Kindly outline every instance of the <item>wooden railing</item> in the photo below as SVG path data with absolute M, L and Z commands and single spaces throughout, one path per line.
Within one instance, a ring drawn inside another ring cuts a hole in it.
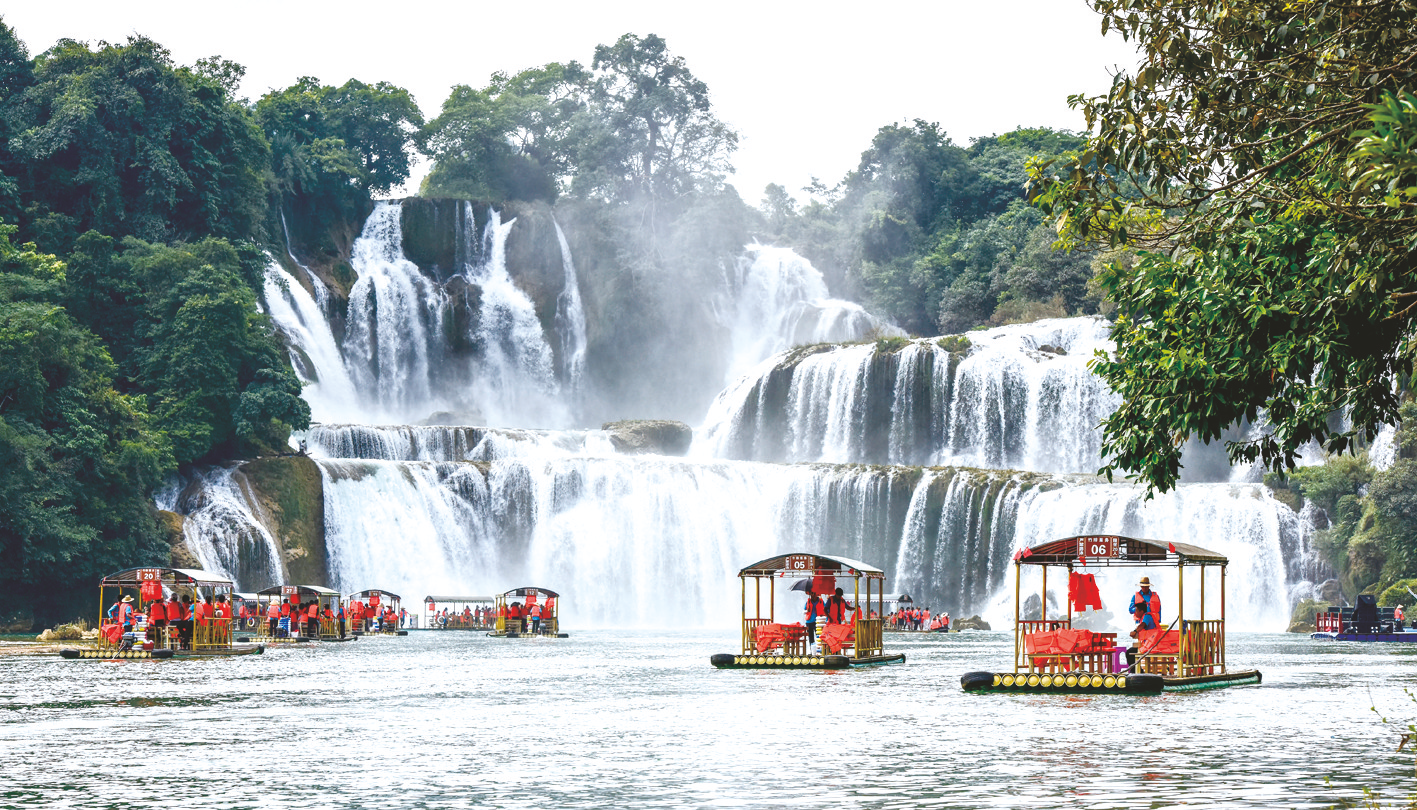
M 880 655 L 883 651 L 883 640 L 884 620 L 857 618 L 854 626 L 855 654 L 856 658 L 863 658 Z
M 1182 622 L 1180 645 L 1180 676 L 1185 677 L 1201 675 L 1209 675 L 1225 671 L 1224 638 L 1224 620 L 1187 620 Z
M 742 636 L 742 650 L 744 655 L 752 654 L 755 650 L 754 632 L 757 627 L 773 623 L 773 620 L 769 618 L 757 618 L 753 619 L 743 619 Z
M 192 645 L 194 649 L 204 649 L 227 648 L 231 647 L 231 620 L 227 618 L 218 618 L 214 617 L 209 619 L 196 619 L 193 631 Z
M 1025 637 L 1030 634 L 1038 632 L 1044 632 L 1062 629 L 1071 629 L 1070 620 L 1022 620 L 1017 623 L 1015 631 L 1015 650 L 1016 654 L 1015 667 L 1015 672 L 1028 671 L 1031 667 L 1031 662 L 1025 650 Z

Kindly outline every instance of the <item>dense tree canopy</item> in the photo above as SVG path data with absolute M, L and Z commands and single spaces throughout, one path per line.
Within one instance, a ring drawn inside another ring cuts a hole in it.
M 102 45 L 96 49 L 65 39 L 26 66 L 22 50 L 8 44 L 0 48 L 0 60 L 6 61 L 0 86 L 6 153 L 2 168 L 14 181 L 23 203 L 21 234 L 52 250 L 66 251 L 78 234 L 88 230 L 152 240 L 189 239 L 212 235 L 234 238 L 253 238 L 261 225 L 266 142 L 244 109 L 229 98 L 227 88 L 207 75 L 174 65 L 167 51 L 149 39 L 133 36 L 126 45 Z
M 429 195 L 489 196 L 494 199 L 553 200 L 562 193 L 614 203 L 683 200 L 700 193 L 716 194 L 731 169 L 728 160 L 737 145 L 737 134 L 714 116 L 707 85 L 692 74 L 682 57 L 672 55 L 662 37 L 625 34 L 612 45 L 597 46 L 589 70 L 576 62 L 550 64 L 513 75 L 495 73 L 488 86 L 480 90 L 457 85 L 438 116 L 423 129 L 421 141 L 436 163 L 422 191 Z
M 958 333 L 981 325 L 1096 312 L 1102 300 L 1087 284 L 1093 273 L 1090 256 L 1051 252 L 1054 233 L 1023 200 L 1029 159 L 1054 156 L 1081 145 L 1083 139 L 1065 132 L 1026 128 L 973 141 L 967 148 L 954 144 L 936 123 L 920 120 L 881 127 L 855 168 L 832 190 L 820 183 L 808 189 L 813 201 L 799 209 L 781 187 L 770 187 L 762 208 L 771 237 L 794 245 L 822 269 L 840 295 L 868 295 L 875 308 L 914 334 Z
M 1121 309 L 1114 328 L 1117 356 L 1096 366 L 1126 403 L 1106 422 L 1107 472 L 1132 471 L 1163 490 L 1177 482 L 1181 444 L 1189 435 L 1215 441 L 1235 421 L 1265 412 L 1274 432 L 1260 439 L 1227 445 L 1234 460 L 1261 459 L 1275 470 L 1293 464 L 1298 448 L 1313 439 L 1338 452 L 1397 418 L 1399 383 L 1412 373 L 1417 296 L 1417 157 L 1417 101 L 1411 94 L 1417 74 L 1417 4 L 1403 0 L 1320 2 L 1277 0 L 1093 0 L 1105 31 L 1112 28 L 1138 44 L 1144 61 L 1135 75 L 1121 73 L 1106 96 L 1073 99 L 1096 134 L 1068 160 L 1038 167 L 1031 193 L 1069 244 L 1131 245 L 1145 250 L 1134 265 L 1110 267 L 1101 280 Z M 1349 427 L 1334 422 L 1333 414 L 1346 413 Z

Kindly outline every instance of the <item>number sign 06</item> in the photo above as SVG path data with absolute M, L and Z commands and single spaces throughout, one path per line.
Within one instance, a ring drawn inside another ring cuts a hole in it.
M 1118 541 L 1116 537 L 1084 537 L 1079 539 L 1079 556 L 1085 558 L 1112 558 L 1118 556 Z

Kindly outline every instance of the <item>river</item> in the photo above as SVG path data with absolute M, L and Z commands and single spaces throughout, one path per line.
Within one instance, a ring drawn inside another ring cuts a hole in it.
M 1388 645 L 1330 644 L 1290 635 L 1233 634 L 1231 666 L 1262 669 L 1264 685 L 1146 698 L 965 695 L 958 686 L 962 672 L 1000 667 L 1012 652 L 1006 632 L 888 637 L 887 645 L 908 655 L 907 664 L 842 673 L 718 671 L 708 665 L 709 654 L 734 649 L 730 631 L 575 631 L 568 640 L 497 640 L 471 633 L 412 632 L 407 638 L 366 638 L 352 644 L 282 648 L 260 656 L 214 661 L 89 663 L 23 656 L 0 658 L 0 750 L 5 753 L 0 808 L 360 808 L 959 807 L 1328 807 L 1361 799 L 1364 786 L 1390 800 L 1405 796 L 1414 784 L 1412 755 L 1394 752 L 1401 728 L 1383 724 L 1370 707 L 1404 723 L 1417 713 L 1403 689 L 1417 687 L 1412 650 Z

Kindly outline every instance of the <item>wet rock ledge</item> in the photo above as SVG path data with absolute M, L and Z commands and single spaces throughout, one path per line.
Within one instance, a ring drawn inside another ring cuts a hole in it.
M 609 439 L 617 452 L 628 454 L 656 454 L 674 456 L 682 456 L 687 453 L 692 442 L 692 430 L 686 423 L 670 420 L 627 420 L 603 424 L 601 429 L 609 434 Z

